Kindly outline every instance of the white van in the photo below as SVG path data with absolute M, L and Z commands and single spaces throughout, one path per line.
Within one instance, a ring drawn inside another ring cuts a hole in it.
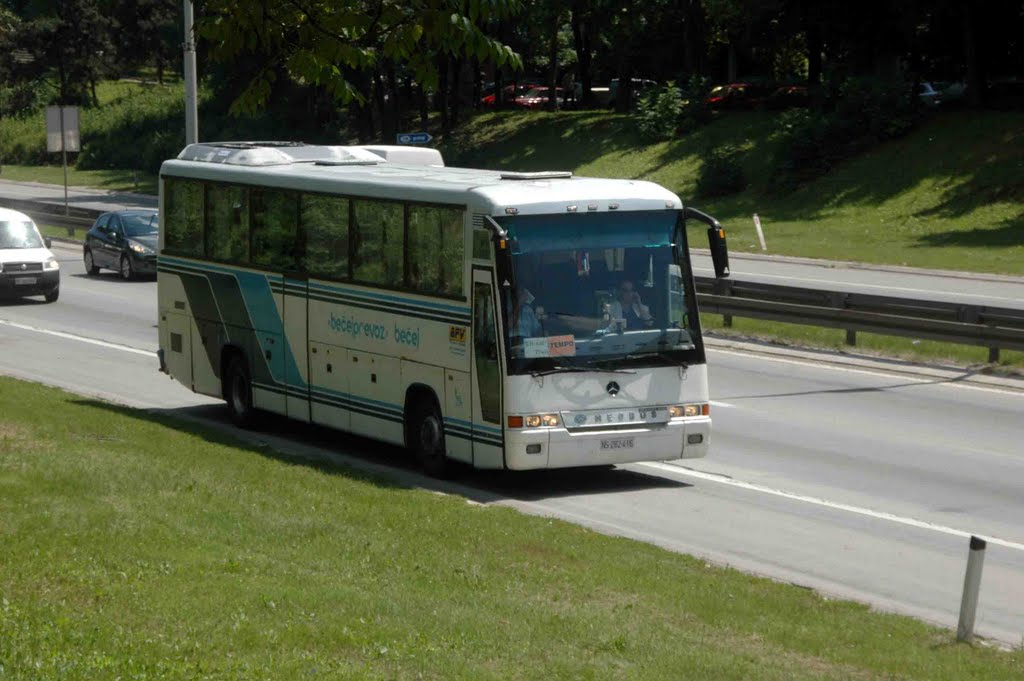
M 26 215 L 17 211 L 0 208 L 0 298 L 6 298 L 42 295 L 48 303 L 56 301 L 59 295 L 60 274 L 59 263 L 49 248 L 50 240 L 42 237 L 34 222 Z

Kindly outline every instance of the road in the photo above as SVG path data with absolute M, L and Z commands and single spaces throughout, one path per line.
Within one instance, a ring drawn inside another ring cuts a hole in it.
M 394 449 L 359 440 L 343 453 L 330 450 L 330 436 L 317 429 L 280 422 L 262 433 L 239 433 L 302 456 L 335 458 L 413 484 L 463 495 L 478 502 L 507 504 L 527 512 L 563 518 L 605 532 L 628 536 L 732 566 L 955 627 L 970 533 L 989 537 L 978 619 L 979 633 L 1018 646 L 1024 635 L 1024 450 L 1024 392 L 1011 382 L 982 384 L 954 371 L 923 374 L 905 365 L 836 365 L 782 352 L 769 354 L 716 344 L 710 351 L 715 425 L 712 456 L 686 464 L 639 464 L 598 472 L 561 471 L 540 475 L 472 474 L 457 483 L 435 483 L 412 471 Z M 62 298 L 56 303 L 0 304 L 0 371 L 137 406 L 161 409 L 231 430 L 214 401 L 194 395 L 155 371 L 155 282 L 119 282 L 113 274 L 86 278 L 77 249 L 57 246 L 62 266 Z

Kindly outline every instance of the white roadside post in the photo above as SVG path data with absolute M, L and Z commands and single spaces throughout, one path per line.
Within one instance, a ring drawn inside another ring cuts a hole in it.
M 984 555 L 987 544 L 985 540 L 972 536 L 970 540 L 970 546 L 959 618 L 957 641 L 970 643 L 973 639 L 975 619 L 979 596 L 980 584 L 984 559 Z
M 64 179 L 64 216 L 69 215 L 67 153 L 80 151 L 79 113 L 78 107 L 58 105 L 47 107 L 45 115 L 47 132 L 47 151 L 52 153 L 61 152 Z M 73 234 L 73 228 L 68 227 L 69 235 Z
M 184 29 L 185 41 L 183 45 L 184 53 L 185 110 L 185 139 L 186 145 L 198 142 L 197 86 L 195 42 L 193 31 L 193 4 L 191 0 L 184 0 Z
M 766 243 L 761 223 L 758 214 L 755 213 L 753 216 L 754 225 L 757 233 L 762 251 L 767 251 Z

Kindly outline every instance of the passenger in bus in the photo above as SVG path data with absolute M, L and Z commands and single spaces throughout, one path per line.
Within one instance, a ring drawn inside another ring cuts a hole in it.
M 610 323 L 608 330 L 617 330 L 620 324 L 624 323 L 624 328 L 630 330 L 653 326 L 653 318 L 647 305 L 643 304 L 631 281 L 623 280 L 617 288 L 617 298 L 609 304 L 608 312 L 610 317 Z
M 543 335 L 542 325 L 533 306 L 535 298 L 527 288 L 521 288 L 517 293 L 517 297 L 515 309 L 514 331 L 513 336 L 524 338 L 536 337 Z

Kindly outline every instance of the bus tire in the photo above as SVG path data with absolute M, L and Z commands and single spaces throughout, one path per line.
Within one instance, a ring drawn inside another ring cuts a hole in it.
M 411 415 L 410 446 L 423 469 L 432 477 L 443 478 L 449 477 L 452 472 L 452 464 L 446 454 L 443 420 L 434 400 L 421 398 L 416 403 Z
M 255 422 L 255 410 L 253 406 L 251 381 L 248 368 L 244 358 L 241 354 L 235 353 L 230 356 L 224 379 L 225 383 L 224 394 L 232 421 L 236 425 L 243 428 L 252 428 Z

